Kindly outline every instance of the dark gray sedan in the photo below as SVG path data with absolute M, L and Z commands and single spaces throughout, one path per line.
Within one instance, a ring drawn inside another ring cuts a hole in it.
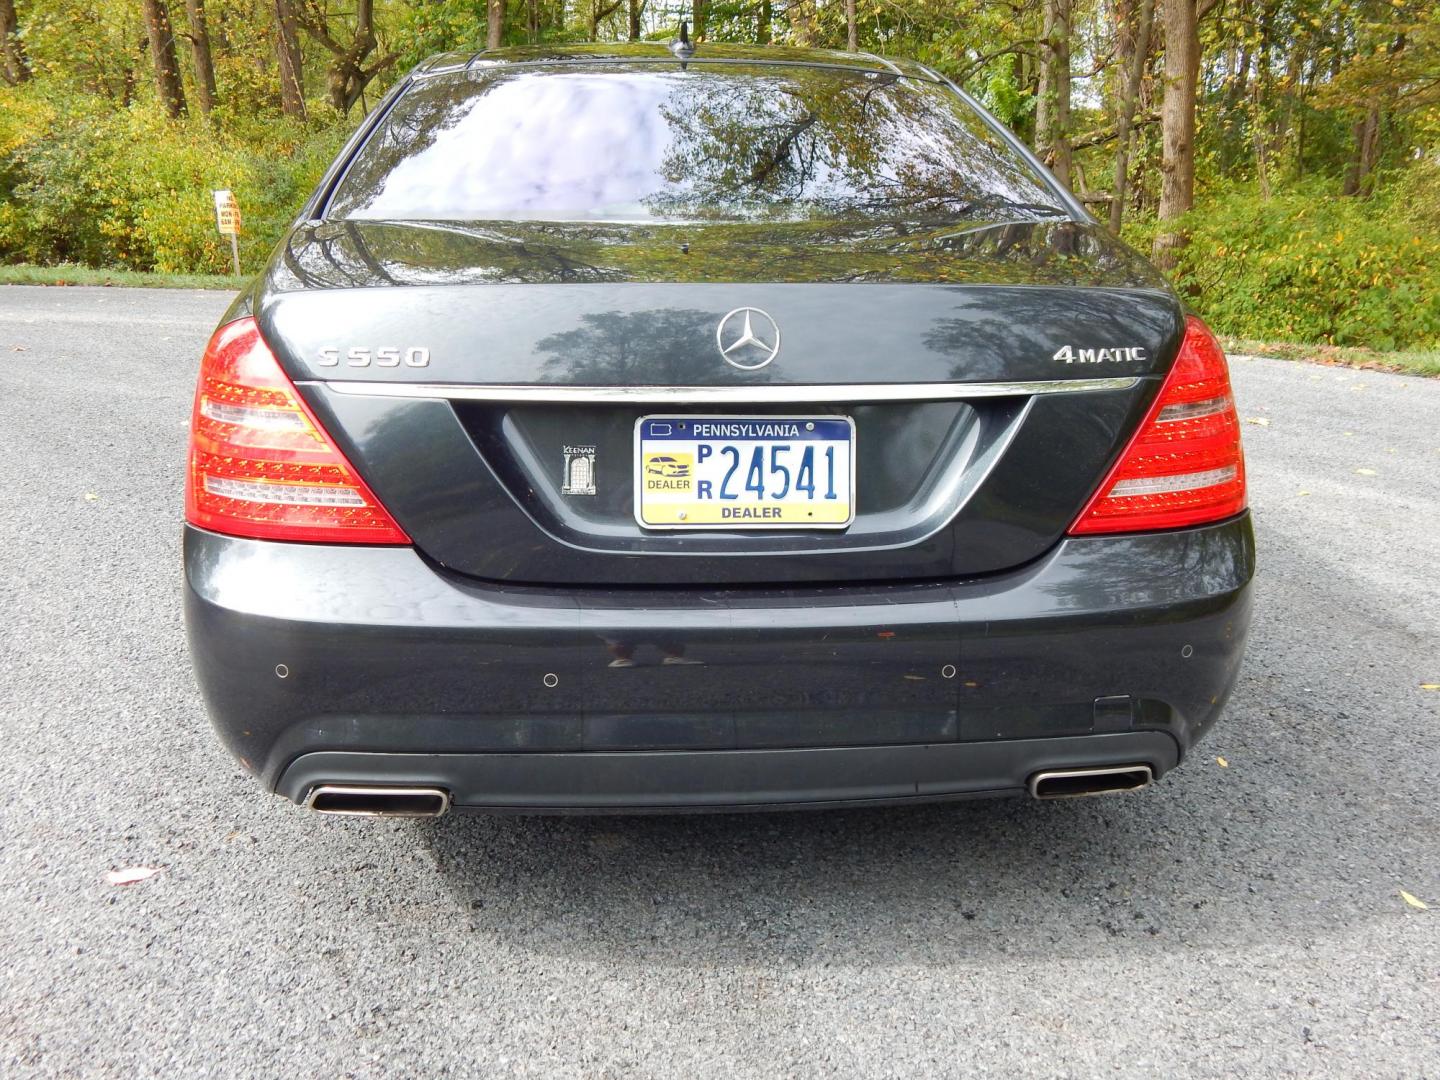
M 410 73 L 364 123 L 213 338 L 200 367 L 188 475 L 185 565 L 188 630 L 197 674 L 222 739 L 267 789 L 324 812 L 435 815 L 449 810 L 614 811 L 820 806 L 1020 793 L 1049 797 L 1138 789 L 1177 765 L 1218 717 L 1237 675 L 1248 627 L 1254 551 L 1239 430 L 1223 351 L 1147 261 L 1100 228 L 1019 142 L 962 91 L 920 64 L 822 51 L 647 45 L 440 55 Z

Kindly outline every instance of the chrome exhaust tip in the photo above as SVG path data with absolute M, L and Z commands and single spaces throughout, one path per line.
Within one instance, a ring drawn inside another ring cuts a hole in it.
M 1037 799 L 1061 799 L 1135 791 L 1148 786 L 1155 779 L 1150 765 L 1135 764 L 1098 768 L 1067 769 L 1039 772 L 1029 777 L 1028 786 L 1030 795 Z
M 317 785 L 309 790 L 303 806 L 320 813 L 348 816 L 437 818 L 444 815 L 451 807 L 451 796 L 445 789 L 429 787 L 395 787 L 360 785 Z

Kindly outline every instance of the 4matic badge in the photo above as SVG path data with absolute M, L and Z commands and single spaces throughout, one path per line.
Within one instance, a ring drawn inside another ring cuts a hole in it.
M 1142 347 L 1092 348 L 1077 348 L 1067 345 L 1056 351 L 1052 356 L 1055 361 L 1070 364 L 1081 364 L 1134 361 L 1146 361 L 1148 351 Z

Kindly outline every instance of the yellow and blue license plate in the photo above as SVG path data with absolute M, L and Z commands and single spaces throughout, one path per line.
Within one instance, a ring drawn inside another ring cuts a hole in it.
M 846 417 L 647 416 L 638 420 L 636 430 L 635 514 L 640 526 L 661 529 L 781 529 L 844 528 L 854 520 L 854 422 Z

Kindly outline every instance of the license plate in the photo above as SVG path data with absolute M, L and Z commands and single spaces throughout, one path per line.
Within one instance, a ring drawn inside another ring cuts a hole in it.
M 635 514 L 641 527 L 660 529 L 781 529 L 844 528 L 854 520 L 854 422 L 848 417 L 647 416 L 636 422 Z

